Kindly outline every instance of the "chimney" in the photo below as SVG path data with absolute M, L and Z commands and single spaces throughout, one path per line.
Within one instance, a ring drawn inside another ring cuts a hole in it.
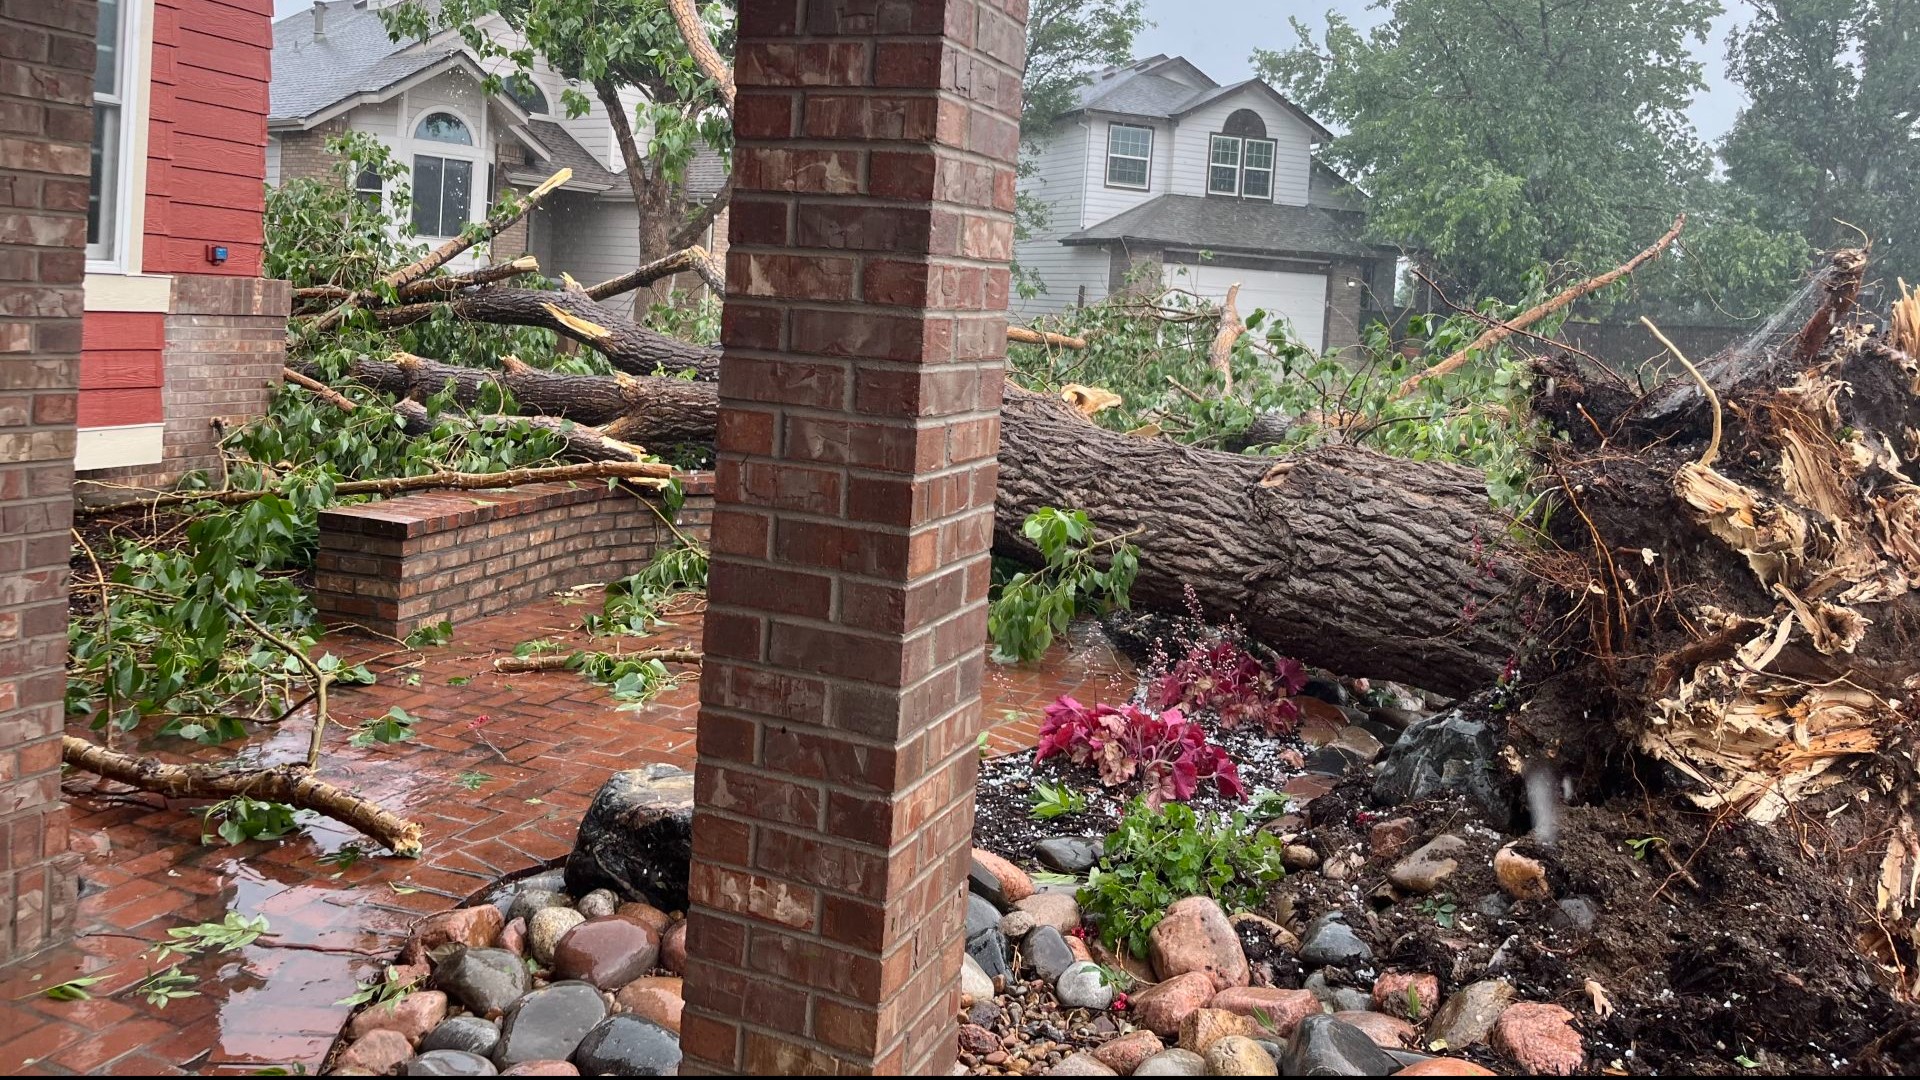
M 313 30 L 313 37 L 317 40 L 325 38 L 325 20 L 327 8 L 326 0 L 314 0 L 312 8 Z

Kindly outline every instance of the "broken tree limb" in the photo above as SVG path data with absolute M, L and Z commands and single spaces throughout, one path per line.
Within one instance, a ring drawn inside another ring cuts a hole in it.
M 1231 395 L 1233 384 L 1231 360 L 1233 346 L 1244 333 L 1247 328 L 1238 311 L 1237 302 L 1241 284 L 1236 282 L 1229 287 L 1220 310 L 1220 326 L 1208 353 L 1209 364 L 1220 374 L 1223 381 L 1223 395 Z
M 599 283 L 584 290 L 589 298 L 598 301 L 635 289 L 650 285 L 664 278 L 685 272 L 696 272 L 707 285 L 717 293 L 725 294 L 724 277 L 711 256 L 704 248 L 693 245 L 647 263 L 625 274 Z
M 342 411 L 351 412 L 357 409 L 356 403 L 320 381 L 289 368 L 283 368 L 283 378 L 308 390 Z
M 568 419 L 536 415 L 498 416 L 502 422 L 520 423 L 547 431 L 561 442 L 562 447 L 557 456 L 573 462 L 643 462 L 649 457 L 643 447 L 598 429 Z M 452 425 L 469 430 L 476 425 L 471 417 L 443 414 L 433 417 L 419 401 L 401 400 L 393 405 L 394 412 L 402 419 L 405 431 L 412 435 L 425 435 L 441 425 Z
M 668 6 L 677 27 L 696 65 L 702 73 L 714 82 L 717 92 L 730 111 L 733 107 L 736 96 L 735 84 L 730 66 L 718 53 L 704 27 L 693 0 L 668 0 Z
M 397 855 L 416 858 L 421 852 L 421 826 L 390 813 L 366 799 L 315 777 L 307 767 L 291 764 L 262 769 L 238 770 L 215 765 L 166 763 L 150 758 L 138 758 L 101 747 L 72 736 L 62 737 L 62 757 L 65 765 L 126 785 L 172 798 L 219 800 L 239 796 L 280 803 L 319 813 L 349 826 L 385 845 Z
M 568 670 L 575 665 L 582 653 L 555 653 L 540 656 L 496 658 L 491 665 L 499 673 L 526 673 Z M 618 659 L 640 661 L 659 660 L 665 663 L 682 663 L 701 664 L 703 655 L 699 649 L 642 649 L 636 652 L 612 654 Z
M 458 318 L 497 324 L 541 327 L 599 350 L 615 368 L 635 375 L 672 374 L 692 370 L 698 378 L 709 381 L 718 377 L 719 348 L 693 345 L 648 329 L 606 307 L 584 292 L 531 290 L 497 287 L 452 298 L 445 306 Z M 428 318 L 442 305 L 426 303 L 375 311 L 374 318 L 384 327 L 398 326 Z
M 524 255 L 511 261 L 495 264 L 462 274 L 432 276 L 416 280 L 397 292 L 400 300 L 411 300 L 440 295 L 448 295 L 467 288 L 477 287 L 539 271 L 538 259 L 532 255 Z M 338 286 L 315 286 L 293 290 L 293 297 L 296 303 L 304 301 L 343 300 L 352 295 L 351 290 Z
M 722 211 L 728 207 L 735 187 L 735 179 L 730 173 L 717 193 L 671 236 L 668 247 L 683 248 L 697 244 Z M 723 287 L 717 291 L 725 292 Z
M 1611 284 L 1630 274 L 1665 250 L 1680 234 L 1686 219 L 1683 213 L 1676 218 L 1669 230 L 1651 245 L 1619 267 L 1575 285 L 1513 318 L 1488 329 L 1466 346 L 1431 367 L 1411 376 L 1402 383 L 1395 393 L 1396 399 L 1407 396 L 1426 380 L 1446 375 L 1466 364 L 1473 356 L 1519 332 L 1579 299 Z
M 1041 345 L 1081 350 L 1087 347 L 1086 338 L 1036 330 L 1030 328 L 1010 325 L 1007 329 L 1008 341 L 1014 343 Z
M 601 461 L 556 466 L 517 469 L 496 473 L 473 473 L 446 471 L 407 477 L 396 477 L 341 482 L 333 489 L 336 496 L 378 495 L 389 496 L 404 492 L 431 489 L 478 490 L 519 486 L 525 484 L 622 478 L 650 486 L 662 486 L 672 475 L 671 466 L 659 462 Z M 164 493 L 152 498 L 92 504 L 75 508 L 78 514 L 91 515 L 129 510 L 152 510 L 204 502 L 235 505 L 280 492 L 276 488 L 252 490 L 240 489 Z

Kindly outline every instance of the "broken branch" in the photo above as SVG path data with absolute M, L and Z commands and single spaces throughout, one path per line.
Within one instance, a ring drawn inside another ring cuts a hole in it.
M 599 461 L 548 467 L 516 469 L 498 473 L 472 473 L 445 471 L 422 475 L 342 482 L 335 487 L 336 496 L 377 495 L 389 496 L 403 492 L 435 488 L 478 490 L 512 487 L 524 484 L 615 478 L 641 481 L 646 486 L 661 487 L 672 474 L 671 466 L 657 462 Z M 280 492 L 270 489 L 169 492 L 153 498 L 93 504 L 76 508 L 79 514 L 92 515 L 133 509 L 151 510 L 203 502 L 235 505 Z
M 556 654 L 538 656 L 495 658 L 492 666 L 497 673 L 529 673 L 567 670 L 573 665 L 579 653 Z M 658 660 L 663 662 L 701 664 L 703 653 L 699 650 L 658 648 L 618 654 L 618 659 L 639 661 Z
M 600 283 L 584 290 L 588 297 L 597 301 L 652 284 L 660 279 L 684 272 L 696 272 L 707 285 L 717 293 L 725 293 L 724 277 L 705 248 L 693 245 L 647 263 L 627 273 Z

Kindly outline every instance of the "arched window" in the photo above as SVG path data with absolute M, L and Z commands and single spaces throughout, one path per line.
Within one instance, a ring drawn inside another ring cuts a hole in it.
M 531 115 L 546 115 L 550 112 L 546 96 L 540 88 L 523 74 L 517 74 L 504 81 L 507 95 Z
M 1267 133 L 1264 121 L 1258 113 L 1250 109 L 1240 109 L 1231 114 L 1224 123 L 1222 130 L 1224 134 L 1248 138 L 1264 139 Z
M 446 112 L 433 112 L 424 117 L 416 127 L 415 138 L 422 140 L 472 146 L 474 141 L 465 122 Z
M 1224 122 L 1221 133 L 1210 136 L 1208 194 L 1270 201 L 1273 197 L 1277 147 L 1275 141 L 1268 139 L 1264 119 L 1251 109 L 1240 109 L 1231 114 Z

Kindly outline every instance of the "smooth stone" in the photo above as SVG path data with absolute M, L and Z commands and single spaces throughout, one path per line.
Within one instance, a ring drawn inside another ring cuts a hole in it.
M 1084 874 L 1093 867 L 1104 853 L 1104 846 L 1101 841 L 1078 837 L 1059 837 L 1041 841 L 1035 845 L 1033 852 L 1035 859 L 1055 872 L 1078 876 Z
M 1117 990 L 1099 964 L 1086 961 L 1071 964 L 1059 974 L 1055 987 L 1056 998 L 1063 1008 L 1074 1009 L 1104 1010 L 1112 1006 Z
M 1391 858 L 1399 854 L 1412 839 L 1418 829 L 1418 822 L 1410 817 L 1399 817 L 1374 823 L 1369 830 L 1369 846 L 1373 855 L 1380 858 Z
M 537 888 L 524 888 L 516 893 L 506 916 L 508 920 L 521 919 L 531 923 L 533 915 L 541 910 L 557 907 L 571 907 L 571 898 L 563 892 Z
M 527 929 L 525 920 L 517 918 L 505 924 L 496 942 L 497 946 L 521 957 L 526 956 L 527 942 Z
M 566 892 L 565 868 L 555 868 L 522 877 L 514 882 L 515 889 L 542 889 L 559 892 Z
M 1492 863 L 1496 878 L 1504 892 L 1517 901 L 1544 901 L 1552 898 L 1552 891 L 1547 879 L 1545 867 L 1538 860 L 1519 853 L 1511 843 L 1497 851 Z
M 1344 686 L 1335 680 L 1316 677 L 1307 680 L 1301 692 L 1305 696 L 1315 698 L 1335 706 L 1352 706 L 1353 699 Z
M 1580 1069 L 1586 1058 L 1581 1037 L 1573 1025 L 1573 1014 L 1561 1006 L 1537 1002 L 1522 1002 L 1511 1005 L 1502 1012 L 1491 1034 L 1491 1045 L 1521 1067 L 1526 1073 L 1534 1075 L 1569 1075 Z
M 1376 978 L 1370 997 L 1372 1010 L 1416 1022 L 1422 1022 L 1432 1017 L 1440 1005 L 1440 984 L 1437 976 L 1421 973 L 1385 972 Z
M 602 888 L 590 891 L 575 904 L 576 910 L 589 919 L 607 916 L 615 913 L 619 905 L 619 898 L 610 890 Z
M 1457 1058 L 1431 1057 L 1408 1064 L 1392 1075 L 1396 1077 L 1416 1077 L 1431 1076 L 1438 1077 L 1493 1076 L 1498 1074 L 1475 1063 Z
M 987 902 L 998 911 L 1011 910 L 1011 903 L 1005 900 L 999 879 L 983 864 L 976 859 L 971 863 L 969 877 L 969 897 L 970 901 L 976 898 Z
M 968 954 L 976 961 L 989 978 L 1005 977 L 1011 979 L 1015 975 L 1008 963 L 1008 947 L 1005 939 L 995 926 L 969 938 L 966 946 Z
M 1115 1070 L 1101 1062 L 1090 1053 L 1080 1052 L 1069 1055 L 1046 1071 L 1047 1076 L 1113 1076 L 1118 1075 Z
M 1303 988 L 1317 997 L 1329 1012 L 1360 1011 L 1370 1008 L 1370 994 L 1354 988 L 1342 986 L 1337 987 L 1329 983 L 1324 972 L 1316 971 L 1303 982 Z
M 684 1004 L 684 987 L 682 978 L 669 976 L 648 976 L 636 980 L 622 987 L 616 995 L 615 1010 L 629 1013 L 654 1023 L 679 1035 Z
M 458 946 L 455 952 L 442 961 L 432 976 L 435 986 L 445 991 L 472 1013 L 485 1017 L 498 1015 L 526 993 L 530 986 L 530 975 L 521 957 L 503 949 L 470 949 Z
M 386 1029 L 378 1029 L 350 1044 L 342 1053 L 337 1063 L 341 1069 L 361 1070 L 370 1075 L 390 1075 L 413 1056 L 413 1048 L 406 1038 L 398 1032 Z
M 1310 967 L 1329 966 L 1353 967 L 1363 965 L 1372 960 L 1373 954 L 1371 947 L 1347 926 L 1341 913 L 1336 910 L 1323 913 L 1310 922 L 1303 936 L 1299 957 L 1302 963 Z
M 436 1050 L 423 1053 L 409 1061 L 404 1067 L 403 1076 L 478 1076 L 497 1075 L 498 1071 L 495 1065 L 486 1058 L 470 1052 L 455 1050 Z
M 969 893 L 966 920 L 966 935 L 971 937 L 989 928 L 998 928 L 1003 913 L 986 898 L 977 893 Z
M 437 913 L 422 920 L 414 927 L 409 944 L 409 950 L 417 949 L 422 956 L 446 944 L 459 944 L 474 948 L 483 948 L 492 946 L 504 927 L 505 921 L 500 911 L 492 905 L 484 904 Z
M 1053 926 L 1039 926 L 1027 935 L 1024 946 L 1026 958 L 1040 978 L 1051 984 L 1055 982 L 1076 960 L 1064 937 Z
M 624 900 L 648 902 L 668 911 L 685 910 L 692 857 L 692 818 L 695 780 L 691 772 L 663 763 L 613 774 L 599 789 L 582 820 L 565 867 L 566 887 L 577 896 L 601 888 L 610 889 Z
M 1379 1012 L 1368 1010 L 1352 1010 L 1333 1013 L 1333 1018 L 1361 1030 L 1378 1046 L 1384 1049 L 1405 1049 L 1414 1045 L 1417 1039 L 1416 1029 L 1405 1020 Z
M 1161 1039 L 1149 1031 L 1137 1030 L 1117 1037 L 1095 1048 L 1091 1052 L 1097 1059 L 1120 1075 L 1133 1075 L 1142 1063 L 1166 1049 Z
M 1458 869 L 1458 862 L 1453 856 L 1465 850 L 1468 844 L 1460 838 L 1449 834 L 1442 834 L 1399 861 L 1388 871 L 1388 877 L 1395 887 L 1405 892 L 1417 894 L 1428 894 Z
M 1209 1075 L 1222 1076 L 1278 1076 L 1276 1060 L 1253 1038 L 1238 1035 L 1229 1035 L 1216 1040 L 1202 1053 Z
M 552 965 L 559 940 L 575 927 L 586 921 L 584 916 L 570 907 L 549 907 L 535 911 L 528 924 L 528 949 L 532 956 L 545 968 Z
M 970 954 L 964 956 L 961 977 L 962 995 L 976 1003 L 989 1001 L 994 997 L 995 991 L 992 979 Z
M 657 1024 L 631 1015 L 613 1015 L 605 1018 L 582 1039 L 571 1058 L 583 1074 L 626 1076 L 677 1075 L 682 1055 L 679 1037 Z
M 1131 1075 L 1136 1076 L 1206 1076 L 1207 1063 L 1199 1054 L 1176 1048 L 1161 1051 L 1142 1062 Z
M 1035 922 L 1029 913 L 1022 911 L 1010 911 L 1001 918 L 998 927 L 1002 934 L 1010 940 L 1019 940 L 1025 938 L 1035 927 Z
M 384 1029 L 398 1032 L 413 1045 L 418 1045 L 424 1037 L 445 1019 L 448 1011 L 448 994 L 437 990 L 425 990 L 411 993 L 396 1001 L 369 1005 L 355 1014 L 348 1030 L 349 1039 L 359 1039 L 371 1031 Z
M 519 1063 L 502 1070 L 500 1075 L 507 1076 L 519 1075 L 530 1076 L 573 1076 L 580 1075 L 579 1070 L 571 1062 L 554 1060 L 544 1060 Z
M 1210 976 L 1203 972 L 1189 972 L 1145 988 L 1130 996 L 1129 1005 L 1136 1023 L 1153 1031 L 1163 1038 L 1177 1038 L 1181 1022 L 1193 1012 L 1206 1006 L 1217 992 Z
M 1484 980 L 1470 984 L 1450 995 L 1435 1014 L 1425 1033 L 1426 1044 L 1442 1043 L 1446 1049 L 1458 1051 L 1486 1040 L 1503 1012 L 1513 1000 L 1515 990 L 1507 983 L 1495 980 Z
M 610 915 L 586 920 L 575 925 L 559 940 L 553 951 L 553 972 L 556 979 L 579 979 L 604 990 L 616 990 L 639 978 L 654 967 L 659 954 L 659 936 L 647 926 L 621 916 Z
M 1015 908 L 1031 914 L 1037 925 L 1051 926 L 1065 935 L 1070 935 L 1079 926 L 1081 918 L 1080 911 L 1072 892 L 1039 892 L 1016 903 Z
M 1569 897 L 1559 901 L 1553 911 L 1549 913 L 1548 923 L 1551 928 L 1567 932 L 1584 933 L 1591 931 L 1598 917 L 1598 908 L 1594 901 L 1586 897 Z
M 687 953 L 686 948 L 687 924 L 683 919 L 672 923 L 662 935 L 659 964 L 662 969 L 673 974 L 684 974 Z
M 1282 851 L 1282 864 L 1286 869 L 1297 872 L 1317 869 L 1323 860 L 1319 852 L 1306 844 L 1286 844 Z
M 1283 1039 L 1290 1036 L 1303 1018 L 1323 1011 L 1322 1002 L 1312 991 L 1258 987 L 1237 987 L 1219 991 L 1208 1004 L 1208 1008 L 1226 1011 L 1249 1017 L 1261 1018 L 1261 1027 Z
M 435 1027 L 420 1043 L 421 1051 L 456 1050 L 489 1057 L 499 1039 L 499 1026 L 493 1022 L 478 1016 L 463 1015 L 448 1018 Z
M 664 934 L 673 923 L 671 916 L 653 905 L 642 902 L 619 903 L 613 913 L 641 923 L 651 929 L 657 934 Z
M 1323 1014 L 1309 1017 L 1302 1021 L 1290 1040 L 1281 1067 L 1285 1076 L 1385 1076 L 1397 1070 L 1399 1064 L 1375 1043 L 1367 1034 L 1350 1025 Z
M 1149 934 L 1149 954 L 1156 972 L 1164 979 L 1194 971 L 1203 971 L 1213 979 L 1216 990 L 1248 985 L 1251 969 L 1238 935 L 1218 902 L 1208 897 L 1194 896 L 1176 901 Z
M 1225 1010 L 1206 1007 L 1194 1011 L 1182 1020 L 1178 1037 L 1179 1047 L 1203 1054 L 1219 1039 L 1235 1035 L 1251 1037 L 1259 1033 L 1259 1027 L 1251 1018 Z
M 507 1065 L 525 1061 L 568 1059 L 589 1031 L 607 1017 L 608 1009 L 599 989 L 585 982 L 563 981 L 529 993 L 513 1004 L 503 1019 L 501 1039 L 493 1054 L 496 1064 Z
M 983 849 L 975 848 L 972 853 L 974 863 L 986 869 L 997 881 L 1000 898 L 996 903 L 1004 909 L 1034 894 L 1035 886 L 1030 876 L 1023 870 L 1003 857 Z

